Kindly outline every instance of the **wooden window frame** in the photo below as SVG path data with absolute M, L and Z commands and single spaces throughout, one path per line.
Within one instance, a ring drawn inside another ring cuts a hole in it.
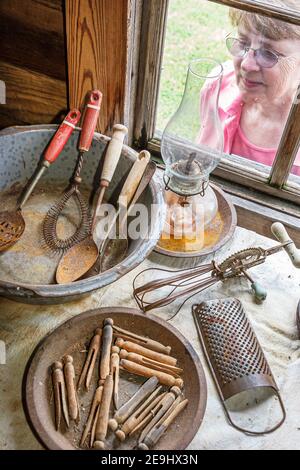
M 135 104 L 132 111 L 135 116 L 132 143 L 138 148 L 147 148 L 155 154 L 160 155 L 160 140 L 155 133 L 155 119 L 159 90 L 159 83 L 162 63 L 167 15 L 169 0 L 144 0 L 141 4 L 142 12 L 143 10 L 139 40 L 141 45 L 139 52 L 140 56 L 136 73 L 138 77 L 137 83 Z M 265 173 L 257 170 L 251 162 L 247 162 L 247 168 L 241 165 L 241 159 L 230 155 L 231 164 L 228 158 L 222 159 L 213 175 L 224 180 L 224 185 L 228 182 L 237 184 L 245 187 L 245 199 L 249 190 L 260 191 L 263 200 L 265 195 L 272 196 L 280 199 L 276 201 L 281 210 L 286 205 L 288 213 L 299 217 L 300 203 L 300 186 L 288 181 L 290 170 L 295 160 L 300 138 L 300 103 L 296 102 L 291 109 L 271 172 Z M 294 24 L 300 25 L 300 13 L 292 12 L 266 4 L 262 1 L 244 0 L 207 0 L 212 2 L 253 12 L 285 21 Z
M 99 129 L 102 133 L 110 133 L 113 123 L 122 122 L 129 127 L 128 144 L 138 148 L 148 148 L 159 155 L 161 163 L 159 138 L 155 137 L 155 116 L 157 105 L 168 5 L 168 0 L 98 0 L 65 0 L 65 13 L 68 66 L 68 84 L 69 106 L 79 105 L 86 91 L 92 87 L 102 89 L 106 98 L 103 104 Z M 230 194 L 237 210 L 239 225 L 270 237 L 270 225 L 273 220 L 279 220 L 288 226 L 291 235 L 300 245 L 300 190 L 298 184 L 286 184 L 287 176 L 293 160 L 292 149 L 300 132 L 297 122 L 300 112 L 300 106 L 293 106 L 289 120 L 285 129 L 280 151 L 285 147 L 285 153 L 289 152 L 289 158 L 283 166 L 277 157 L 270 176 L 266 171 L 266 167 L 249 161 L 245 169 L 240 159 L 230 156 L 229 163 L 222 160 L 212 176 L 222 188 Z M 286 12 L 267 10 L 251 0 L 206 0 L 230 6 L 243 7 L 250 11 L 258 11 L 263 14 L 271 14 L 277 18 L 300 24 L 300 17 L 296 15 L 287 16 Z

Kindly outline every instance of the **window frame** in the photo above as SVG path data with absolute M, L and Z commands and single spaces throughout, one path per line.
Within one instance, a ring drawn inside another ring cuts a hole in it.
M 139 4 L 142 11 L 141 31 L 139 38 L 139 57 L 137 70 L 136 97 L 134 111 L 133 145 L 137 148 L 147 148 L 155 154 L 160 155 L 160 139 L 155 133 L 155 119 L 158 100 L 160 79 L 163 55 L 169 0 L 145 0 Z M 228 158 L 223 158 L 213 174 L 222 178 L 226 181 L 238 184 L 278 198 L 282 201 L 289 201 L 300 207 L 300 185 L 291 183 L 288 179 L 299 148 L 300 136 L 300 99 L 291 109 L 273 165 L 268 176 L 253 171 L 253 166 L 247 161 L 247 167 L 237 164 L 237 160 L 230 156 L 232 163 L 228 163 Z M 300 25 L 300 13 L 289 11 L 269 5 L 260 0 L 208 0 L 208 1 L 226 6 L 233 7 L 286 21 L 290 23 Z

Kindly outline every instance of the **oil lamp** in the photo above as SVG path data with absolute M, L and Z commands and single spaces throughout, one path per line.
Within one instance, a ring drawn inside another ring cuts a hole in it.
M 223 149 L 223 133 L 218 111 L 218 101 L 223 69 L 221 64 L 211 59 L 198 59 L 189 63 L 184 93 L 180 106 L 168 123 L 162 136 L 161 151 L 165 166 L 164 180 L 165 186 L 165 198 L 167 205 L 167 217 L 161 238 L 158 246 L 172 252 L 198 252 L 204 246 L 205 232 L 217 215 L 218 209 L 217 198 L 209 183 L 209 175 L 217 165 L 221 157 Z

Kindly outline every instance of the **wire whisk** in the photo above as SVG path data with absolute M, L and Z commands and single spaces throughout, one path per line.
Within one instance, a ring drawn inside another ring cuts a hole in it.
M 146 312 L 150 310 L 168 305 L 179 298 L 187 296 L 186 301 L 192 296 L 216 283 L 218 280 L 211 277 L 211 272 L 213 268 L 213 262 L 199 267 L 187 270 L 186 269 L 174 271 L 155 268 L 150 268 L 143 271 L 136 276 L 133 282 L 134 297 L 140 309 Z M 146 275 L 150 279 L 155 279 L 158 274 L 162 276 L 155 280 L 147 282 L 139 287 L 138 286 L 140 278 Z
M 67 188 L 59 201 L 50 208 L 46 215 L 43 225 L 43 236 L 47 246 L 54 252 L 63 252 L 86 238 L 89 233 L 91 225 L 91 215 L 89 206 L 81 194 L 79 188 L 82 181 L 81 174 L 84 161 L 84 154 L 89 151 L 97 123 L 102 99 L 102 92 L 95 90 L 89 93 L 88 101 L 85 107 L 85 110 L 79 143 L 79 153 L 73 175 Z M 70 202 L 72 198 L 75 201 L 79 210 L 80 220 L 73 235 L 66 238 L 60 238 L 58 231 L 58 223 L 63 211 Z

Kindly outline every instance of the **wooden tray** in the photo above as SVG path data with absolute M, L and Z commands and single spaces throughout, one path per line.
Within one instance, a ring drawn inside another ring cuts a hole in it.
M 168 431 L 157 444 L 155 449 L 178 450 L 185 449 L 194 437 L 202 422 L 206 406 L 207 390 L 205 376 L 199 358 L 190 344 L 176 329 L 164 321 L 155 316 L 145 315 L 138 310 L 118 307 L 111 307 L 88 311 L 67 321 L 56 329 L 41 342 L 33 353 L 26 367 L 23 383 L 23 402 L 28 421 L 34 433 L 46 448 L 53 450 L 68 450 L 77 448 L 87 419 L 98 376 L 98 366 L 95 367 L 94 379 L 89 392 L 80 391 L 79 400 L 81 407 L 81 419 L 79 425 L 71 424 L 69 430 L 56 431 L 54 424 L 54 408 L 50 367 L 53 362 L 62 358 L 66 353 L 73 356 L 77 382 L 86 355 L 85 351 L 96 328 L 102 325 L 103 320 L 108 317 L 112 318 L 116 325 L 142 335 L 147 336 L 172 347 L 171 354 L 178 359 L 178 366 L 184 369 L 184 396 L 189 399 L 189 404 L 173 423 Z M 120 376 L 120 401 L 121 405 L 129 399 L 146 379 L 121 371 Z M 121 443 L 115 438 L 113 433 L 108 431 L 107 449 L 134 449 L 137 441 L 135 437 Z

